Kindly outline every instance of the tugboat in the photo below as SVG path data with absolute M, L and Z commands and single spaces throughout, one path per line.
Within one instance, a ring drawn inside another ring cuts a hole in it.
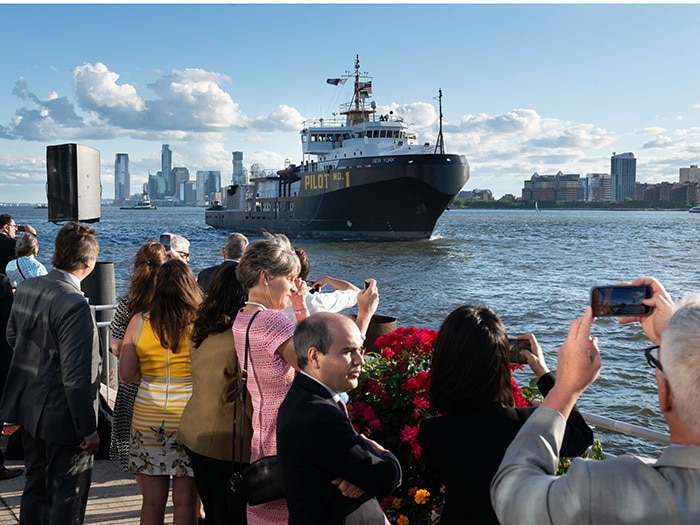
M 442 91 L 439 92 L 439 132 L 435 144 L 421 143 L 402 118 L 391 111 L 378 115 L 372 96 L 372 82 L 366 74 L 360 72 L 360 60 L 356 56 L 354 73 L 349 72 L 339 79 L 327 79 L 328 84 L 339 85 L 354 77 L 354 88 L 351 101 L 341 107 L 342 119 L 305 121 L 300 132 L 304 161 L 298 165 L 290 164 L 279 170 L 251 169 L 250 177 L 234 173 L 234 184 L 224 189 L 222 210 L 205 210 L 205 220 L 208 225 L 229 230 L 259 233 L 263 230 L 295 236 L 341 240 L 410 241 L 430 238 L 438 219 L 469 178 L 469 165 L 463 155 L 445 153 L 442 131 Z
M 144 191 L 139 199 L 136 204 L 132 205 L 128 205 L 120 206 L 120 209 L 125 210 L 144 210 L 157 209 L 157 206 L 151 204 L 150 196 Z

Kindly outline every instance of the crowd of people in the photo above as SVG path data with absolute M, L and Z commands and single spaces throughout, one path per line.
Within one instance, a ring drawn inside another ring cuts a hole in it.
M 110 351 L 118 358 L 120 383 L 114 408 L 110 457 L 134 476 L 142 496 L 141 525 L 162 524 L 168 499 L 172 498 L 175 525 L 388 524 L 379 500 L 402 484 L 402 464 L 391 451 L 354 428 L 345 403 L 347 393 L 357 387 L 365 358 L 366 333 L 379 304 L 378 282 L 368 277 L 361 287 L 328 275 L 308 281 L 310 264 L 307 254 L 281 234 L 268 234 L 251 242 L 239 232 L 229 235 L 221 250 L 224 261 L 195 275 L 189 266 L 189 241 L 170 232 L 137 248 L 129 290 L 120 298 L 110 328 Z M 512 386 L 508 334 L 496 311 L 482 303 L 458 306 L 442 321 L 433 349 L 429 388 L 430 404 L 439 415 L 420 422 L 421 460 L 445 487 L 445 501 L 440 523 L 697 523 L 700 518 L 700 411 L 698 407 L 700 355 L 700 297 L 687 298 L 677 305 L 658 280 L 645 276 L 631 284 L 652 286 L 651 315 L 620 318 L 622 323 L 639 323 L 653 345 L 645 351 L 647 362 L 655 368 L 659 405 L 669 427 L 671 444 L 658 459 L 623 456 L 599 461 L 576 459 L 564 476 L 555 475 L 559 457 L 579 457 L 593 444 L 593 433 L 575 406 L 581 394 L 597 377 L 602 367 L 597 338 L 590 336 L 594 317 L 589 307 L 573 322 L 558 354 L 555 380 L 534 334 L 522 335 L 531 348 L 520 352 L 535 375 L 543 400 L 539 406 L 517 407 Z M 25 455 L 26 481 L 20 504 L 20 523 L 83 523 L 94 455 L 98 451 L 97 406 L 102 357 L 95 320 L 79 286 L 95 266 L 99 248 L 94 228 L 75 222 L 65 223 L 56 236 L 51 273 L 36 261 L 38 238 L 29 224 L 19 240 L 13 217 L 0 214 L 0 254 L 2 265 L 2 389 L 0 420 L 18 423 Z M 253 506 L 241 490 L 231 490 L 231 479 L 274 456 L 285 495 Z M 23 470 L 5 468 L 0 454 L 0 480 L 20 475 Z M 465 454 L 465 441 L 479 454 Z M 343 315 L 344 310 L 357 307 L 356 316 Z

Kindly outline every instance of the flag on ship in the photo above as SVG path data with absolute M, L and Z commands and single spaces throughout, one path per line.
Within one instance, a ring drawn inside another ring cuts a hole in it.
M 328 84 L 337 86 L 339 84 L 343 84 L 346 82 L 347 78 L 336 78 L 332 79 L 330 78 L 326 80 Z
M 368 96 L 372 94 L 372 83 L 371 81 L 369 82 L 363 82 L 359 84 L 359 93 L 365 98 L 370 97 Z

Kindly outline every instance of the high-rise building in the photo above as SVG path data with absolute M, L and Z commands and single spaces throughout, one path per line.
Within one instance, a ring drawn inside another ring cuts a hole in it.
M 128 154 L 124 153 L 117 153 L 115 157 L 114 178 L 115 204 L 123 204 L 125 200 L 130 198 L 131 194 L 130 185 L 129 158 Z
M 217 170 L 205 170 L 196 172 L 196 200 L 200 205 L 204 205 L 213 201 L 214 199 L 213 195 L 221 191 L 221 172 Z
M 246 184 L 244 173 L 243 162 L 243 152 L 237 151 L 232 152 L 232 165 L 233 169 L 232 174 L 232 184 L 237 184 L 242 185 Z
M 161 161 L 161 175 L 166 182 L 166 187 L 165 194 L 172 196 L 177 195 L 180 186 L 175 183 L 176 182 L 172 177 L 172 152 L 170 149 L 168 144 L 162 144 Z
M 620 154 L 613 153 L 611 157 L 611 168 L 610 172 L 611 184 L 611 202 L 621 202 L 627 199 L 634 200 L 635 196 L 636 168 L 636 160 L 633 153 L 628 152 Z
M 181 190 L 182 184 L 184 182 L 189 182 L 189 172 L 188 168 L 184 167 L 174 167 L 171 169 L 171 173 L 170 177 L 176 190 L 173 195 L 176 200 L 184 201 L 183 194 Z M 192 191 L 194 192 L 194 183 Z

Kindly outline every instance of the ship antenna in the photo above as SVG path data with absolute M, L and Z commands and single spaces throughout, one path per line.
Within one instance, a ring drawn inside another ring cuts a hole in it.
M 357 54 L 355 64 L 355 81 L 354 85 L 355 95 L 355 109 L 359 111 L 360 107 L 360 92 L 359 94 L 360 86 L 360 67 L 359 54 Z
M 438 101 L 439 99 L 439 130 L 436 142 L 434 153 L 437 154 L 444 154 L 445 152 L 444 141 L 443 137 L 442 124 L 443 115 L 442 108 L 442 90 L 440 87 Z

